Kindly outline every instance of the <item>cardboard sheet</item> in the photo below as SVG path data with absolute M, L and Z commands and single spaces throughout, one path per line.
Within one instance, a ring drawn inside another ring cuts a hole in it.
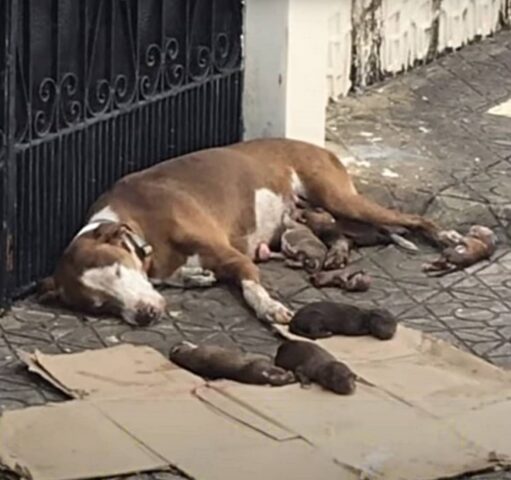
M 511 118 L 511 99 L 507 99 L 507 100 L 490 108 L 487 113 L 494 115 L 506 116 Z
M 322 346 L 348 365 L 359 375 L 380 389 L 398 398 L 438 417 L 449 416 L 511 397 L 511 373 L 501 369 L 471 354 L 464 352 L 445 342 L 418 331 L 400 326 L 395 340 L 385 342 L 369 337 L 334 337 L 316 341 Z M 286 328 L 278 327 L 282 335 L 291 338 L 300 338 L 288 333 Z
M 395 339 L 385 343 L 366 337 L 353 338 L 339 337 L 322 340 L 321 344 L 372 385 L 359 384 L 355 394 L 344 398 L 313 386 L 310 390 L 294 385 L 276 388 L 244 385 L 227 381 L 207 382 L 177 367 L 151 348 L 126 345 L 69 355 L 23 355 L 28 367 L 75 399 L 67 402 L 5 413 L 0 419 L 0 463 L 37 480 L 78 479 L 156 469 L 173 464 L 197 480 L 278 478 L 344 480 L 367 478 L 398 480 L 426 480 L 457 475 L 511 462 L 511 444 L 505 420 L 511 415 L 511 375 L 448 344 L 401 326 Z M 283 335 L 290 336 L 285 328 L 280 330 Z
M 29 370 L 40 375 L 56 387 L 74 398 L 102 398 L 127 396 L 146 391 L 161 392 L 166 389 L 175 392 L 181 390 L 189 391 L 194 387 L 204 384 L 202 379 L 171 363 L 163 356 L 150 347 L 127 344 L 123 344 L 104 349 L 86 351 L 75 354 L 57 355 L 46 355 L 38 351 L 31 355 L 22 352 L 20 357 L 27 365 Z

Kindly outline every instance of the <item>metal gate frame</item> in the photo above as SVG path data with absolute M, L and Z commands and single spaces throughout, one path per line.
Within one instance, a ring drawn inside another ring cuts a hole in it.
M 29 291 L 38 279 L 50 273 L 58 256 L 81 223 L 87 207 L 119 177 L 169 158 L 195 150 L 239 141 L 242 136 L 241 98 L 243 83 L 242 35 L 244 0 L 0 0 L 0 88 L 0 306 L 6 306 L 11 299 Z
M 17 15 L 17 0 L 1 0 L 0 7 L 0 15 L 4 20 L 0 25 L 0 38 L 3 44 L 0 50 L 0 89 L 1 93 L 0 102 L 0 216 L 1 223 L 0 228 L 0 306 L 6 304 L 11 287 L 13 266 L 12 261 L 12 234 L 14 222 L 15 202 L 15 194 L 14 190 L 15 180 L 14 156 L 15 104 L 12 93 L 15 82 L 15 71 L 13 67 L 15 60 L 15 41 L 17 33 L 17 24 L 12 25 L 7 21 Z

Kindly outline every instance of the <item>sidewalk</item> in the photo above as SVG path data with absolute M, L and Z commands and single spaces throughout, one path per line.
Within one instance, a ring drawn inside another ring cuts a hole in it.
M 353 257 L 372 274 L 374 281 L 369 293 L 349 294 L 333 289 L 316 290 L 309 285 L 303 272 L 285 269 L 276 262 L 263 266 L 263 279 L 275 296 L 295 308 L 314 300 L 326 298 L 388 307 L 407 325 L 430 332 L 498 365 L 511 368 L 511 250 L 508 245 L 511 232 L 511 118 L 486 114 L 489 108 L 511 97 L 511 33 L 506 32 L 445 57 L 432 64 L 395 78 L 360 95 L 350 97 L 329 106 L 328 136 L 331 148 L 348 156 L 350 170 L 357 175 L 359 188 L 384 204 L 405 210 L 425 213 L 448 227 L 460 227 L 480 223 L 497 229 L 502 243 L 493 261 L 441 279 L 428 279 L 420 271 L 420 264 L 436 255 L 426 248 L 418 255 L 407 254 L 392 247 L 366 249 Z M 16 358 L 15 348 L 39 349 L 45 352 L 71 352 L 128 342 L 151 345 L 166 354 L 171 344 L 182 339 L 198 342 L 240 347 L 247 351 L 273 354 L 278 342 L 245 308 L 237 292 L 226 287 L 216 287 L 205 290 L 166 290 L 169 307 L 168 317 L 148 329 L 133 329 L 116 319 L 90 318 L 63 310 L 49 310 L 28 299 L 18 302 L 9 314 L 0 319 L 0 409 L 12 409 L 64 399 L 43 382 L 27 374 Z M 511 473 L 498 472 L 466 478 L 490 480 L 511 479 Z M 168 473 L 135 476 L 139 480 L 169 480 L 178 477 Z

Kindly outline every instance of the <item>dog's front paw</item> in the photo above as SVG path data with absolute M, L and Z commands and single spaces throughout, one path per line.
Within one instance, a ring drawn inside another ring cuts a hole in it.
M 279 302 L 273 299 L 262 285 L 256 281 L 247 279 L 242 281 L 242 288 L 244 298 L 254 311 L 258 318 L 270 323 L 286 324 L 290 322 L 293 314 L 289 309 Z
M 287 324 L 290 322 L 293 315 L 293 312 L 281 303 L 275 300 L 271 299 L 265 306 L 265 310 L 263 313 L 263 317 L 267 322 L 281 324 Z

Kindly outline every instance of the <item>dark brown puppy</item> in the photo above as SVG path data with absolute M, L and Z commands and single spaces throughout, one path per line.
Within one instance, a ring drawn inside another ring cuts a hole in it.
M 402 236 L 409 232 L 406 228 L 390 226 L 377 226 L 362 222 L 343 218 L 339 218 L 335 219 L 330 213 L 323 209 L 318 207 L 308 207 L 298 210 L 294 215 L 296 220 L 306 225 L 322 240 L 331 248 L 340 239 L 350 242 L 350 246 L 354 245 L 360 247 L 380 245 L 385 245 L 393 243 L 407 250 L 413 251 L 417 251 L 415 244 Z
M 397 328 L 397 321 L 390 312 L 384 309 L 369 309 L 347 304 L 336 303 L 328 301 L 321 301 L 308 304 L 297 311 L 289 324 L 289 330 L 294 334 L 314 339 L 329 337 L 335 335 L 357 336 L 366 335 L 371 335 L 381 340 L 391 339 L 395 335 Z
M 247 353 L 212 345 L 204 345 L 198 346 L 189 342 L 182 342 L 172 348 L 169 355 L 170 360 L 179 366 L 208 379 L 228 379 L 249 384 L 280 386 L 296 382 L 293 373 L 276 366 L 267 358 L 261 355 Z
M 310 280 L 313 285 L 317 288 L 326 287 L 337 287 L 350 292 L 361 292 L 366 291 L 369 289 L 371 282 L 371 278 L 364 270 L 358 270 L 339 269 L 335 270 L 323 271 L 311 275 Z
M 428 272 L 436 272 L 438 276 L 444 275 L 473 265 L 492 256 L 496 250 L 497 238 L 494 232 L 486 226 L 474 225 L 469 230 L 468 234 L 464 236 L 453 230 L 439 233 L 439 239 L 448 246 L 442 251 L 440 258 L 430 263 L 423 266 L 423 271 Z
M 311 384 L 309 383 L 316 383 L 326 389 L 336 393 L 345 395 L 353 393 L 356 387 L 356 375 L 350 370 L 348 366 L 338 360 L 331 354 L 315 343 L 304 341 L 287 341 L 279 346 L 275 360 L 275 364 L 284 369 L 294 372 L 303 387 Z

